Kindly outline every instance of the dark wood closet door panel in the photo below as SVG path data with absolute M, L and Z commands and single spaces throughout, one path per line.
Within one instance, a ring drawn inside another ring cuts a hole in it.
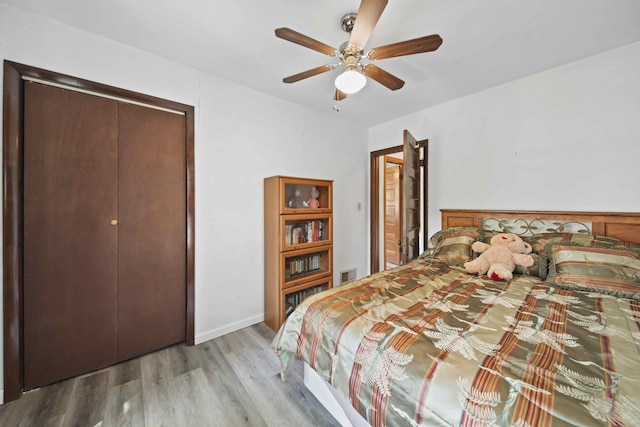
M 185 340 L 186 302 L 186 182 L 185 165 L 185 117 L 176 114 L 128 104 L 121 104 L 119 118 L 119 264 L 119 355 L 122 360 Z
M 117 102 L 34 83 L 25 83 L 24 137 L 24 388 L 29 389 L 115 363 L 117 359 L 117 228 L 109 224 L 117 213 Z

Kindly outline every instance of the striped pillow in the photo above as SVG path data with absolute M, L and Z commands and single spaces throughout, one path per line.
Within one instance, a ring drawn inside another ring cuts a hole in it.
M 532 253 L 545 253 L 548 244 L 553 243 L 569 242 L 576 244 L 601 248 L 605 248 L 617 246 L 632 248 L 640 248 L 640 244 L 633 243 L 624 241 L 616 238 L 582 233 L 549 232 L 531 235 L 522 238 L 532 246 Z
M 548 272 L 548 263 L 547 258 L 545 254 L 540 254 L 533 253 L 529 254 L 534 260 L 534 264 L 529 267 L 525 267 L 517 264 L 513 272 L 515 274 L 538 277 L 543 280 L 546 279 Z
M 585 246 L 578 246 L 570 242 L 548 243 L 547 251 L 550 262 L 548 278 L 548 282 L 562 287 L 576 288 L 604 293 L 622 297 L 628 297 L 640 299 L 640 251 L 619 246 L 604 248 Z
M 478 228 L 470 227 L 454 227 L 439 231 L 434 238 L 435 248 L 432 255 L 434 259 L 451 264 L 460 265 L 473 259 L 473 252 L 471 248 L 472 244 L 479 239 L 480 234 L 482 230 Z

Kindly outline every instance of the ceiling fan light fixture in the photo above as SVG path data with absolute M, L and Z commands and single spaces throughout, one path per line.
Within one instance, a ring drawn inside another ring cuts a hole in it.
M 353 70 L 346 70 L 335 79 L 335 87 L 342 92 L 346 94 L 353 94 L 357 92 L 363 88 L 366 84 L 366 77 L 357 71 Z
M 358 62 L 355 56 L 351 55 L 345 56 L 345 64 L 346 70 L 335 79 L 335 87 L 342 92 L 349 95 L 357 92 L 363 88 L 366 84 L 366 77 L 361 73 L 357 71 Z

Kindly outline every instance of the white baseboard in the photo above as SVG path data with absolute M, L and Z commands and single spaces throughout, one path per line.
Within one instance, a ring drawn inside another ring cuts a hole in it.
M 4 389 L 0 389 L 0 405 L 4 404 Z
M 195 335 L 194 340 L 196 345 L 201 343 L 227 334 L 253 325 L 264 321 L 264 314 L 260 314 L 246 319 L 222 326 L 222 327 L 201 333 Z

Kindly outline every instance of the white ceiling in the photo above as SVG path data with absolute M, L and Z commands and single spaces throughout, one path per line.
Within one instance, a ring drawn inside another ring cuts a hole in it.
M 282 78 L 324 64 L 336 62 L 333 58 L 275 37 L 274 28 L 288 27 L 336 48 L 349 37 L 341 28 L 340 19 L 345 13 L 358 11 L 359 0 L 70 0 L 0 0 L 6 3 L 162 56 L 274 96 L 352 121 L 368 127 L 459 97 L 640 40 L 640 0 L 390 0 L 365 49 L 436 33 L 444 39 L 442 46 L 434 52 L 377 61 L 376 65 L 404 80 L 405 87 L 394 93 L 371 79 L 362 91 L 340 102 L 340 113 L 333 113 L 333 81 L 338 74 L 338 69 L 292 84 L 282 84 Z

